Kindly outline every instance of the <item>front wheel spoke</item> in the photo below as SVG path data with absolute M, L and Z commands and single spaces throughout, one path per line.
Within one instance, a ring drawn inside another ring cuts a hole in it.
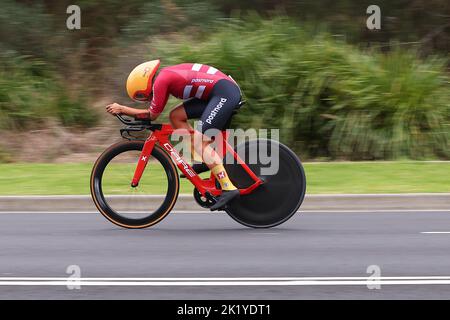
M 95 202 L 100 205 L 101 213 L 111 221 L 123 227 L 143 228 L 160 221 L 169 213 L 178 194 L 179 182 L 169 183 L 178 177 L 176 171 L 166 153 L 156 146 L 152 154 L 152 163 L 147 165 L 147 170 L 151 170 L 151 174 L 144 172 L 137 187 L 131 187 L 131 183 L 144 142 L 136 141 L 124 141 L 110 147 L 97 162 L 93 170 L 93 179 L 98 179 L 101 183 L 101 189 L 94 182 L 93 197 L 102 200 Z M 166 201 L 166 197 L 170 197 L 171 201 Z M 158 194 L 162 197 L 151 197 Z

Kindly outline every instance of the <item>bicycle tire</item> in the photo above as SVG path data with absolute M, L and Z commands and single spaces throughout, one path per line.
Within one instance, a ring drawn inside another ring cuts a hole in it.
M 137 229 L 149 227 L 159 222 L 169 214 L 176 202 L 179 191 L 179 180 L 176 168 L 169 156 L 162 148 L 157 145 L 154 146 L 151 156 L 161 164 L 165 171 L 166 176 L 168 180 L 168 186 L 166 194 L 161 206 L 143 218 L 135 219 L 124 217 L 117 213 L 108 203 L 102 191 L 102 177 L 106 167 L 115 157 L 127 151 L 141 151 L 145 141 L 138 141 L 122 141 L 111 146 L 102 153 L 95 163 L 91 174 L 90 185 L 92 198 L 97 208 L 103 216 L 113 223 L 124 228 Z
M 225 210 L 234 220 L 246 226 L 254 228 L 270 228 L 282 224 L 292 217 L 297 211 L 303 202 L 306 191 L 306 179 L 303 167 L 297 156 L 286 146 L 274 140 L 259 139 L 246 142 L 236 147 L 236 151 L 243 160 L 247 159 L 250 154 L 258 153 L 256 163 L 250 163 L 246 162 L 252 171 L 260 178 L 264 180 L 264 184 L 260 186 L 248 195 L 243 195 L 229 204 Z M 273 175 L 262 174 L 262 170 L 265 166 L 259 156 L 258 150 L 266 143 L 267 148 L 279 148 L 279 170 Z M 230 178 L 234 185 L 240 189 L 249 187 L 254 182 L 239 164 L 227 164 L 225 160 L 225 167 Z

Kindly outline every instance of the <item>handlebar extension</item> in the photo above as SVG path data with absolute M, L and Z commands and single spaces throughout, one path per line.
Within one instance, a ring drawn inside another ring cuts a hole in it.
M 119 120 L 119 121 L 128 126 L 147 126 L 151 125 L 151 123 L 150 119 L 143 120 L 145 119 L 139 120 L 133 120 L 125 118 L 121 115 L 117 114 L 116 116 Z

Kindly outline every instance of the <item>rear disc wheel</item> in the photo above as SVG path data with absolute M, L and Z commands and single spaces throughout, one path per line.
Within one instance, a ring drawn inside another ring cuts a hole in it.
M 246 226 L 256 228 L 266 228 L 273 227 L 285 222 L 295 214 L 303 201 L 306 190 L 306 177 L 301 163 L 297 156 L 286 146 L 274 140 L 259 139 L 245 142 L 237 147 L 236 151 L 249 167 L 264 183 L 248 195 L 242 195 L 227 206 L 226 212 L 236 221 Z M 233 184 L 240 189 L 247 188 L 254 182 L 239 164 L 225 164 L 226 170 Z

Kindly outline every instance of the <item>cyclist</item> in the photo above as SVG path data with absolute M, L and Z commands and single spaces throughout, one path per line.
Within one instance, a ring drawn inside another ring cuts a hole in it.
M 215 129 L 222 130 L 241 100 L 241 93 L 238 85 L 233 79 L 212 66 L 196 63 L 185 63 L 162 68 L 154 81 L 153 80 L 160 65 L 160 60 L 153 60 L 141 64 L 132 70 L 127 80 L 126 88 L 131 99 L 138 101 L 150 101 L 149 110 L 137 109 L 114 103 L 107 105 L 106 110 L 113 115 L 121 114 L 154 120 L 162 113 L 170 95 L 183 100 L 183 102 L 174 108 L 170 113 L 170 122 L 175 129 L 184 129 L 193 130 L 187 119 L 200 119 L 196 128 L 193 141 L 201 142 L 193 145 L 196 152 L 201 155 L 205 163 L 194 165 L 193 169 L 198 173 L 204 172 L 210 169 L 220 184 L 223 191 L 216 204 L 212 205 L 211 210 L 216 210 L 222 208 L 233 199 L 239 196 L 239 191 L 230 180 L 223 165 L 221 158 L 212 149 L 209 145 L 212 141 L 209 135 Z

